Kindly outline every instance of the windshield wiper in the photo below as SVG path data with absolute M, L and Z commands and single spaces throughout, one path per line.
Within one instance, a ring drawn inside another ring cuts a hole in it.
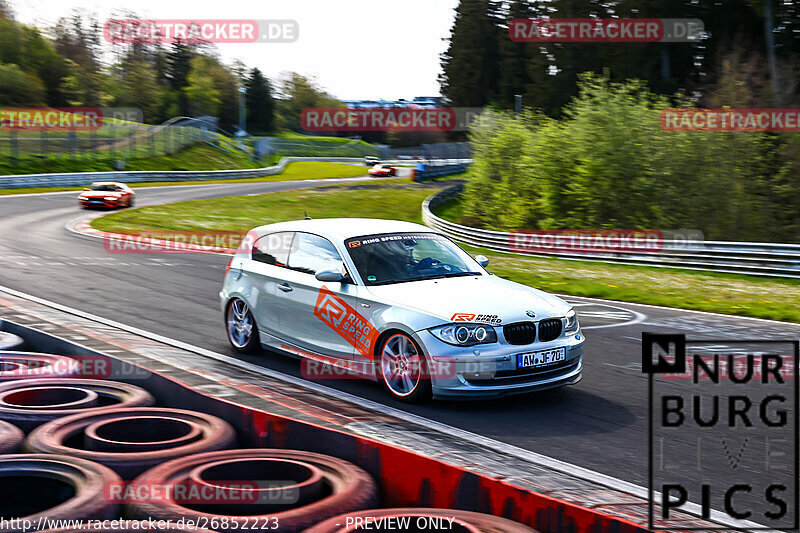
M 478 276 L 482 275 L 478 272 L 473 272 L 470 271 L 466 272 L 456 272 L 444 274 L 438 276 L 436 277 L 443 278 L 457 277 L 470 276 Z
M 384 280 L 370 283 L 369 285 L 372 286 L 401 283 L 419 281 L 442 279 L 452 277 L 475 276 L 480 276 L 480 272 L 459 272 L 455 273 L 451 273 L 412 278 Z

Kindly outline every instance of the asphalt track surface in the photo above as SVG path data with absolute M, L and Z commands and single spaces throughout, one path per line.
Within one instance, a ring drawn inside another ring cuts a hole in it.
M 731 350 L 724 340 L 749 339 L 798 339 L 800 325 L 773 322 L 637 305 L 566 297 L 576 305 L 586 336 L 584 381 L 567 388 L 489 401 L 434 402 L 422 405 L 408 405 L 393 401 L 374 383 L 363 380 L 323 380 L 324 385 L 646 487 L 648 473 L 648 380 L 641 370 L 641 332 L 684 333 L 690 338 L 717 339 L 712 350 Z M 77 207 L 76 192 L 18 196 L 0 196 L 0 285 L 220 353 L 234 355 L 226 340 L 217 296 L 228 258 L 220 255 L 108 254 L 99 240 L 69 232 L 64 225 L 84 213 Z M 663 445 L 666 467 L 674 478 L 696 487 L 699 480 L 718 486 L 745 478 L 754 485 L 754 496 L 736 496 L 744 508 L 749 503 L 755 513 L 748 519 L 765 523 L 760 513 L 771 508 L 760 493 L 763 487 L 792 469 L 793 438 L 797 437 L 796 427 L 781 434 L 789 443 L 772 443 L 773 452 L 782 445 L 788 454 L 767 464 L 768 440 L 777 434 L 758 427 L 739 431 L 749 442 L 727 440 L 722 449 L 719 437 L 693 426 L 672 431 Z M 138 206 L 207 198 L 284 191 L 319 184 L 315 182 L 266 182 L 136 189 Z M 244 358 L 245 360 L 300 378 L 299 362 L 270 352 Z M 718 453 L 698 466 L 697 442 Z M 712 490 L 712 507 L 722 509 L 721 495 Z M 795 499 L 791 486 L 784 496 L 790 503 Z M 700 502 L 699 493 L 691 493 L 689 499 Z M 680 384 L 662 384 L 666 391 Z M 797 411 L 789 404 L 790 420 Z M 741 458 L 733 468 L 731 457 Z

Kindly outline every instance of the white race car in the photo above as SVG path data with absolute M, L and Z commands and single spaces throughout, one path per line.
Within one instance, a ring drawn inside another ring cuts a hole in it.
M 423 226 L 405 222 L 365 219 L 321 219 L 293 221 L 262 226 L 252 230 L 228 266 L 220 296 L 228 339 L 236 351 L 250 352 L 265 348 L 304 358 L 306 377 L 332 378 L 355 374 L 377 380 L 398 400 L 417 401 L 430 397 L 494 397 L 573 384 L 581 379 L 584 340 L 575 311 L 563 299 L 498 277 L 485 270 L 488 260 L 482 256 L 472 257 L 450 239 Z

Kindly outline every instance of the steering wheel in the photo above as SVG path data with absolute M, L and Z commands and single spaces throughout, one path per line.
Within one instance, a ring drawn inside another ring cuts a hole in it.
M 443 264 L 440 260 L 434 259 L 430 257 L 426 257 L 417 262 L 412 268 L 413 272 L 416 273 L 422 270 L 426 270 L 435 269 L 439 267 Z

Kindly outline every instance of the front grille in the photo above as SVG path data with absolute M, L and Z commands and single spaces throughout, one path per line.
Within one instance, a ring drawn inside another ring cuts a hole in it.
M 507 325 L 503 328 L 505 338 L 508 343 L 514 345 L 525 345 L 533 343 L 536 338 L 536 325 L 532 322 L 520 322 Z
M 562 331 L 562 323 L 561 319 L 546 319 L 539 322 L 539 340 L 542 342 L 546 342 L 554 340 L 560 336 Z

